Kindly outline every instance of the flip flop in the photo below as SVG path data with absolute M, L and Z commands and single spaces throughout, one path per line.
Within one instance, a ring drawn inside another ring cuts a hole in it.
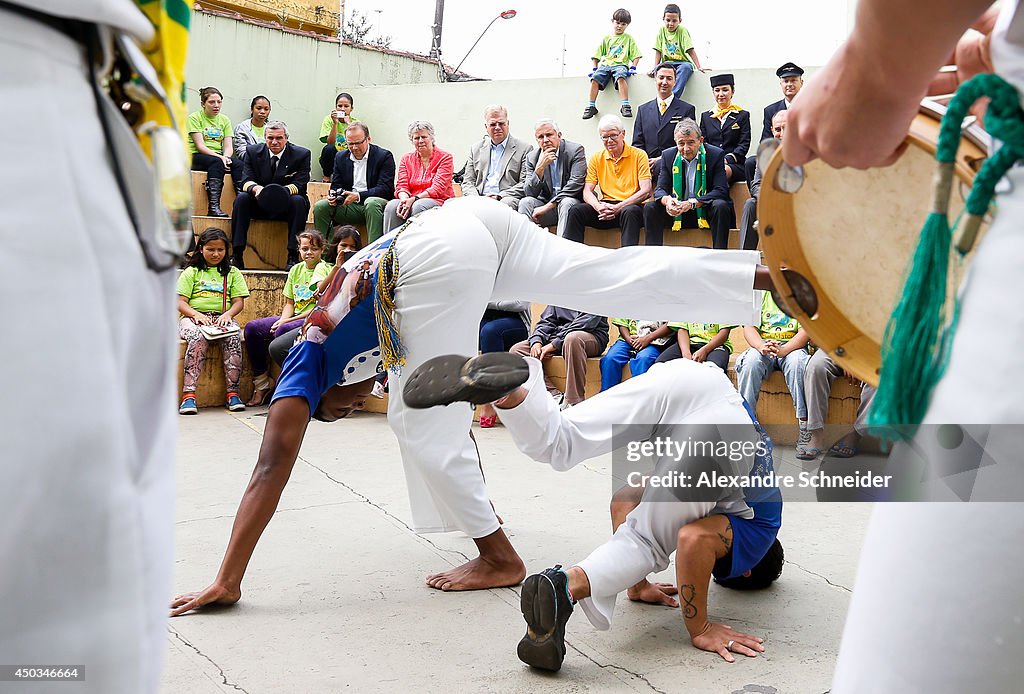
M 798 449 L 795 457 L 799 460 L 806 461 L 812 461 L 817 459 L 822 454 L 822 449 L 813 447 L 802 449 Z
M 827 451 L 827 456 L 837 458 L 844 459 L 851 458 L 857 455 L 859 451 L 857 448 L 844 444 L 836 443 Z

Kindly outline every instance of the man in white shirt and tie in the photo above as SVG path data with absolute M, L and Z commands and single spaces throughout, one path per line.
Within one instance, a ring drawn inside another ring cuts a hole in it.
M 675 66 L 662 64 L 657 67 L 655 74 L 657 94 L 656 98 L 639 106 L 631 145 L 644 150 L 651 162 L 656 162 L 665 150 L 676 146 L 673 137 L 674 127 L 685 118 L 696 119 L 695 107 L 687 102 L 675 97 L 672 92 L 676 84 Z M 652 186 L 657 186 L 658 167 L 652 167 Z
M 472 146 L 465 169 L 462 190 L 464 196 L 484 195 L 500 201 L 514 209 L 518 209 L 518 204 L 523 195 L 522 173 L 524 160 L 530 147 L 527 143 L 510 135 L 507 111 L 502 105 L 487 106 L 484 112 L 484 124 L 486 137 Z

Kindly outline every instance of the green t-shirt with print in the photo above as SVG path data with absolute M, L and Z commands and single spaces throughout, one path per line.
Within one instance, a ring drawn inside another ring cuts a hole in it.
M 283 291 L 285 297 L 294 301 L 294 314 L 300 314 L 312 307 L 315 302 L 314 294 L 316 289 L 316 285 L 328 275 L 333 265 L 322 260 L 312 269 L 308 268 L 305 262 L 294 265 L 289 272 Z
M 188 115 L 186 122 L 187 133 L 189 133 L 188 142 L 189 149 L 192 154 L 198 153 L 198 149 L 190 134 L 196 132 L 201 133 L 206 147 L 216 153 L 222 154 L 224 140 L 233 132 L 230 120 L 224 114 L 218 114 L 212 118 L 208 117 L 203 109 Z
M 223 298 L 224 278 L 216 267 L 210 267 L 204 270 L 192 266 L 187 268 L 179 275 L 177 283 L 177 294 L 186 298 L 193 309 L 203 313 L 223 313 L 225 304 Z M 234 298 L 249 296 L 249 291 L 243 275 L 236 267 L 231 267 L 227 279 L 228 297 L 226 301 L 228 308 Z
M 251 131 L 258 144 L 259 143 L 265 141 L 265 126 L 258 127 L 253 125 L 251 127 Z
M 599 46 L 593 58 L 599 60 L 599 66 L 609 67 L 622 65 L 626 66 L 642 56 L 634 39 L 627 32 L 620 35 L 611 34 L 605 37 Z
M 780 310 L 772 298 L 770 292 L 764 291 L 761 309 L 761 319 L 758 329 L 759 334 L 764 341 L 769 339 L 781 342 L 787 342 L 795 336 L 800 327 L 799 322 L 795 319 L 790 317 Z
M 350 123 L 346 125 L 344 122 L 339 121 L 336 133 L 335 146 L 337 151 L 344 151 L 348 149 L 345 134 L 345 128 L 354 123 L 360 122 L 359 119 L 349 113 Z M 329 113 L 322 123 L 319 138 L 321 142 L 327 143 L 327 138 L 331 130 L 333 121 Z
M 683 329 L 687 331 L 690 337 L 690 343 L 708 344 L 723 328 L 730 328 L 737 327 L 731 325 L 709 324 L 687 323 L 675 323 L 669 322 L 669 327 L 675 330 Z M 731 354 L 733 351 L 733 346 L 730 338 L 727 338 L 723 345 Z
M 661 52 L 663 62 L 693 62 L 686 52 L 694 47 L 688 30 L 679 24 L 674 32 L 670 32 L 662 25 L 656 37 L 654 49 Z

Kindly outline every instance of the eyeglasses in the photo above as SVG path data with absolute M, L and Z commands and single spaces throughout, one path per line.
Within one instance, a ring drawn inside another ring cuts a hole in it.
M 604 141 L 608 141 L 615 140 L 621 137 L 625 133 L 619 132 L 615 132 L 617 133 L 613 133 L 605 135 L 600 135 L 600 139 Z
M 81 39 L 86 47 L 93 93 L 105 138 L 110 148 L 114 176 L 148 268 L 155 272 L 163 272 L 179 265 L 193 239 L 192 222 L 191 173 L 184 141 L 176 126 L 173 112 L 154 72 L 140 50 L 131 40 L 114 32 L 114 54 L 107 70 L 101 73 L 97 68 L 104 53 L 99 28 L 94 25 L 83 26 Z M 138 136 L 148 136 L 156 183 L 155 200 L 149 201 L 135 198 L 119 159 L 113 125 L 108 119 L 111 101 Z M 144 113 L 143 102 L 155 98 L 166 111 L 171 126 L 161 126 L 154 122 L 138 124 Z M 141 229 L 138 210 L 152 205 L 156 207 L 155 249 L 151 247 Z
M 358 146 L 362 145 L 366 143 L 366 140 L 354 141 L 350 139 L 346 141 L 349 146 Z
M 487 127 L 491 128 L 498 127 L 504 127 L 508 125 L 507 121 L 493 121 L 486 123 Z

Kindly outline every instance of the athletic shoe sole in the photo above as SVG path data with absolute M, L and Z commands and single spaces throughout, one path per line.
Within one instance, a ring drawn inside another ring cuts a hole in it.
M 406 405 L 412 408 L 421 409 L 458 402 L 467 402 L 476 405 L 492 402 L 506 395 L 527 381 L 529 377 L 529 366 L 520 356 L 505 352 L 483 354 L 470 358 L 459 355 L 446 355 L 433 358 L 415 369 L 404 386 L 402 396 Z
M 573 609 L 563 585 L 557 585 L 549 574 L 553 571 L 549 569 L 543 573 L 531 575 L 524 581 L 521 594 L 521 610 L 527 625 L 527 632 L 518 644 L 517 653 L 520 660 L 532 667 L 554 672 L 559 670 L 565 657 L 564 629 Z

